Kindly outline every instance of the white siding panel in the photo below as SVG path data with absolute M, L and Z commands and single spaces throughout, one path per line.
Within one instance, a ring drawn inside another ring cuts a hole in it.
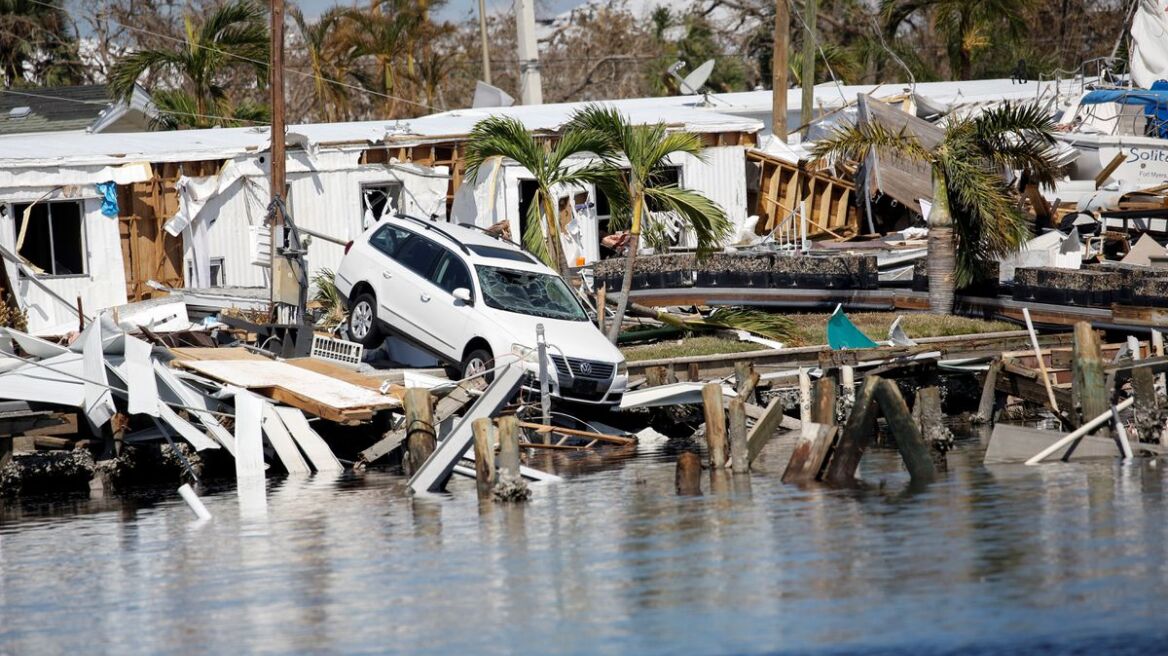
M 741 229 L 747 217 L 746 209 L 745 148 L 740 146 L 710 147 L 704 150 L 705 162 L 688 155 L 674 157 L 674 162 L 682 166 L 681 186 L 701 193 L 721 207 L 734 228 L 734 233 Z

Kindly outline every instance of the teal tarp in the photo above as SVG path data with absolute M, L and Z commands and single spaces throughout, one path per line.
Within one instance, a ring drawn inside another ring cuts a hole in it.
M 838 307 L 829 319 L 826 330 L 828 343 L 832 349 L 847 349 L 872 348 L 878 345 L 865 335 L 846 317 L 841 308 Z

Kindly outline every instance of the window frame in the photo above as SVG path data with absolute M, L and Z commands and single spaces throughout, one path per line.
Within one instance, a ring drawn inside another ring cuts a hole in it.
M 471 272 L 471 267 L 461 258 L 451 250 L 444 247 L 442 247 L 445 256 L 462 267 L 468 283 L 466 287 L 470 293 L 472 303 L 476 296 L 474 286 L 474 279 Z M 440 290 L 448 295 L 453 296 L 453 290 L 448 290 L 439 283 L 436 279 L 437 270 L 442 260 L 441 254 L 434 262 L 429 273 L 425 277 L 428 282 Z
M 225 257 L 221 256 L 214 256 L 209 258 L 209 265 L 212 281 L 211 288 L 219 288 L 226 287 L 225 264 Z M 186 281 L 191 281 L 194 277 L 194 261 L 191 259 L 185 259 L 186 271 Z M 216 267 L 218 267 L 218 274 L 216 274 Z
M 395 200 L 395 213 L 401 213 L 404 209 L 400 207 L 402 198 L 405 194 L 405 188 L 402 181 L 394 179 L 389 180 L 360 182 L 358 185 L 358 189 L 361 206 L 361 216 L 363 221 L 367 209 L 371 212 L 373 208 L 367 204 L 367 191 L 374 190 L 383 190 L 389 188 L 396 188 L 396 195 L 391 195 L 387 194 L 386 199 L 387 202 L 391 199 Z M 373 216 L 374 224 L 381 222 L 382 216 Z
M 44 205 L 47 211 L 50 260 L 55 267 L 56 260 L 55 253 L 55 240 L 53 235 L 52 206 L 67 203 L 75 205 L 78 210 L 80 233 L 79 238 L 80 258 L 83 272 L 77 273 L 58 274 L 48 271 L 42 271 L 36 274 L 37 279 L 54 279 L 87 278 L 91 276 L 91 268 L 89 264 L 88 233 L 86 215 L 86 199 L 59 198 L 48 200 L 30 201 L 26 202 L 12 201 L 4 204 L 8 215 L 12 219 L 13 241 L 16 254 L 30 264 L 36 265 L 19 253 L 19 249 L 15 248 L 15 244 L 19 236 L 22 219 L 21 212 L 16 211 L 18 206 L 25 207 L 39 205 Z M 25 275 L 22 270 L 21 277 Z

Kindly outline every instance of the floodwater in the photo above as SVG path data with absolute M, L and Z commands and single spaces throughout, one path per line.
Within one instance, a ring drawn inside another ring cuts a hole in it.
M 1168 461 L 984 469 L 977 440 L 966 440 L 951 458 L 951 473 L 925 490 L 911 490 L 893 451 L 872 451 L 861 466 L 868 490 L 802 489 L 778 483 L 780 464 L 769 454 L 747 490 L 742 482 L 704 479 L 705 497 L 679 498 L 673 494 L 673 455 L 659 451 L 603 463 L 594 456 L 557 461 L 570 480 L 537 488 L 527 506 L 479 505 L 470 482 L 457 482 L 449 496 L 410 500 L 402 495 L 403 479 L 382 472 L 340 479 L 276 479 L 268 482 L 266 507 L 227 488 L 203 493 L 214 519 L 200 524 L 175 494 L 110 499 L 24 500 L 0 507 L 0 654 L 107 653 L 385 653 L 487 654 L 724 653 L 1162 653 L 1168 633 L 1162 602 L 1168 589 L 1165 495 Z

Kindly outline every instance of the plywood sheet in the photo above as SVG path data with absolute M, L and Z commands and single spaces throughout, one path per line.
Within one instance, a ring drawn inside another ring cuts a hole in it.
M 358 422 L 370 419 L 373 413 L 385 409 L 398 407 L 396 400 L 379 392 L 284 362 L 265 360 L 197 360 L 180 362 L 181 366 L 227 384 L 248 389 L 274 400 L 298 408 L 316 416 L 344 423 Z

